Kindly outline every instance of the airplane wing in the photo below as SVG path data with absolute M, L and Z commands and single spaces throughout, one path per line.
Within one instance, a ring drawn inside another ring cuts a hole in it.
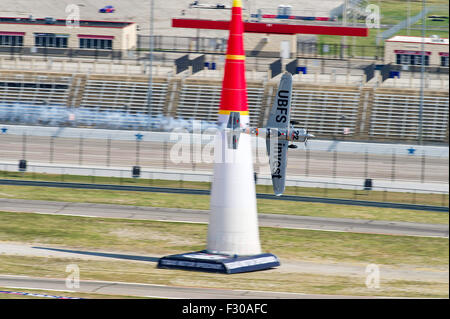
M 277 138 L 283 133 L 281 131 L 289 128 L 290 122 L 291 101 L 292 87 L 292 74 L 286 72 L 282 75 L 275 99 L 267 123 L 267 129 L 271 132 L 267 135 L 266 140 L 267 154 L 268 154 L 274 192 L 278 197 L 285 191 L 285 185 L 287 161 L 287 154 L 289 141 Z
M 277 92 L 274 103 L 270 112 L 266 126 L 270 128 L 288 128 L 290 123 L 291 100 L 292 88 L 292 74 L 287 72 L 282 75 Z
M 287 154 L 289 141 L 285 140 L 274 139 L 266 138 L 266 145 L 268 153 L 273 187 L 275 195 L 278 196 L 282 195 L 285 189 L 286 170 L 287 164 Z

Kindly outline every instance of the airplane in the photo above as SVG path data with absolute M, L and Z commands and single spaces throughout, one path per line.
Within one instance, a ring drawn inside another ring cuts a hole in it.
M 211 9 L 231 9 L 231 7 L 224 4 L 219 3 L 217 4 L 200 4 L 199 1 L 195 1 L 189 4 L 190 9 L 191 8 Z
M 315 137 L 305 129 L 300 129 L 293 127 L 299 122 L 290 120 L 292 88 L 292 74 L 287 72 L 282 75 L 278 88 L 275 100 L 273 105 L 265 128 L 257 128 L 245 127 L 241 124 L 239 112 L 230 112 L 230 116 L 226 127 L 228 148 L 234 149 L 238 149 L 239 137 L 241 133 L 252 135 L 266 137 L 266 148 L 269 159 L 273 188 L 276 196 L 281 196 L 285 189 L 285 185 L 287 161 L 287 152 L 288 148 L 295 149 L 299 147 L 293 142 L 304 142 L 306 146 L 307 139 Z

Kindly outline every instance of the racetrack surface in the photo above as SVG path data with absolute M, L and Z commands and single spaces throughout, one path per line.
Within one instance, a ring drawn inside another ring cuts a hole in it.
M 315 295 L 296 293 L 278 292 L 260 291 L 240 290 L 222 289 L 182 287 L 159 285 L 132 283 L 97 281 L 90 281 L 82 280 L 80 283 L 80 288 L 70 290 L 87 293 L 94 293 L 112 295 L 120 295 L 159 298 L 182 299 L 282 299 L 307 299 L 360 298 L 374 298 L 372 297 L 339 296 L 335 295 Z M 64 291 L 68 291 L 65 279 L 39 278 L 35 278 L 24 276 L 10 276 L 0 275 L 0 287 L 12 288 L 22 288 L 43 289 Z
M 198 223 L 208 224 L 209 216 L 209 211 L 181 209 L 134 206 L 120 205 L 62 202 L 26 200 L 18 199 L 0 199 L 0 206 L 3 211 L 18 212 L 41 213 L 47 214 L 110 218 L 123 218 L 130 219 Z M 442 237 L 449 238 L 449 225 L 404 222 L 384 221 L 338 218 L 330 218 L 274 214 L 259 214 L 259 225 L 263 227 L 274 227 L 294 229 L 304 229 L 328 231 L 363 233 L 409 236 Z
M 108 135 L 97 130 L 87 130 L 91 135 L 95 133 L 98 138 L 83 138 L 85 130 L 80 130 L 78 134 L 71 137 L 53 136 L 35 136 L 41 131 L 47 134 L 48 129 L 24 127 L 25 137 L 19 131 L 23 129 L 8 125 L 6 134 L 0 134 L 0 162 L 15 161 L 26 159 L 29 164 L 42 163 L 58 166 L 68 165 L 130 168 L 134 165 L 138 165 L 145 169 L 183 170 L 184 171 L 211 172 L 213 168 L 212 153 L 207 143 L 212 137 L 205 134 L 201 136 L 205 145 L 185 144 L 178 142 L 178 137 L 190 141 L 193 136 L 167 133 L 127 132 L 129 139 L 108 139 Z M 326 177 L 328 182 L 332 183 L 342 179 L 373 179 L 375 186 L 380 179 L 392 182 L 412 182 L 417 184 L 432 183 L 448 183 L 448 148 L 440 147 L 421 149 L 410 146 L 394 146 L 373 144 L 369 146 L 356 143 L 328 143 L 313 140 L 309 142 L 308 151 L 300 145 L 300 148 L 289 152 L 287 170 L 289 178 L 296 176 L 309 177 Z M 256 139 L 252 154 L 255 170 L 260 175 L 270 175 L 264 140 Z M 135 134 L 141 134 L 143 139 L 137 143 Z M 55 133 L 70 131 L 54 128 Z M 408 154 L 407 148 L 415 150 L 413 155 Z M 440 156 L 422 156 L 422 154 L 436 154 Z M 110 130 L 111 134 L 121 135 L 116 131 Z M 368 147 L 368 154 L 364 151 Z
M 62 261 L 66 260 L 72 263 L 79 261 L 120 261 L 138 263 L 143 263 L 149 267 L 154 268 L 162 255 L 155 255 L 149 256 L 131 252 L 96 250 L 92 249 L 88 251 L 84 250 L 45 244 L 39 245 L 22 244 L 5 242 L 0 242 L 0 254 L 6 256 L 20 256 L 56 259 Z M 281 259 L 281 266 L 265 271 L 268 276 L 286 273 L 296 274 L 294 273 L 330 276 L 344 276 L 363 281 L 366 276 L 366 264 L 320 261 L 322 262 L 290 260 Z M 418 281 L 432 283 L 448 283 L 448 266 L 431 269 L 432 268 L 420 268 L 409 265 L 380 265 L 380 271 L 385 281 L 397 280 Z M 226 289 L 227 293 L 219 295 L 217 298 L 226 298 L 230 297 L 243 298 L 258 298 L 262 297 L 267 298 L 304 298 L 303 294 L 286 294 L 282 292 L 271 295 L 254 295 L 250 297 L 251 293 L 243 294 L 228 293 Z M 157 295 L 153 293 L 153 296 L 172 298 L 191 296 L 187 287 L 184 288 L 175 286 L 171 288 L 175 290 L 179 289 L 178 293 L 181 295 L 168 295 L 161 292 Z M 49 286 L 21 286 L 19 287 L 39 288 L 44 289 Z M 203 295 L 199 295 L 198 298 L 209 298 L 205 289 Z M 0 287 L 5 287 L 1 280 L 4 276 L 0 275 Z M 126 289 L 119 294 L 130 294 Z M 225 293 L 220 288 L 218 293 Z M 133 294 L 131 295 L 142 296 L 139 294 Z M 184 272 L 180 270 L 180 275 Z M 193 288 L 195 293 L 197 288 Z
M 346 295 L 322 295 L 295 293 L 189 287 L 117 282 L 82 280 L 79 289 L 67 289 L 65 279 L 47 278 L 37 278 L 22 276 L 0 275 L 0 287 L 19 289 L 36 289 L 93 293 L 122 296 L 134 296 L 160 298 L 205 299 L 278 299 L 365 298 L 374 298 L 370 296 L 362 297 Z M 208 219 L 208 212 L 194 210 L 97 204 L 0 199 L 0 207 L 6 211 L 36 212 L 45 214 L 66 215 L 74 215 L 88 217 L 115 218 L 169 221 L 181 221 L 197 223 L 206 223 Z M 77 260 L 120 260 L 130 262 L 145 263 L 154 268 L 161 255 L 155 254 L 151 256 L 124 251 L 105 251 L 100 248 L 87 250 L 43 243 L 32 243 L 0 242 L 0 256 L 22 256 L 42 258 L 55 258 L 59 260 L 69 260 L 73 263 Z M 363 282 L 366 275 L 366 264 L 318 262 L 312 261 L 281 260 L 281 266 L 267 271 L 268 276 L 281 273 L 297 273 L 356 277 Z M 300 228 L 310 229 L 321 225 L 325 228 L 341 226 L 349 229 L 343 231 L 358 231 L 358 227 L 367 227 L 378 232 L 380 229 L 373 229 L 374 222 L 353 220 L 302 217 L 268 214 L 260 214 L 259 222 L 261 226 L 275 227 Z M 408 280 L 435 283 L 448 283 L 448 267 L 441 267 L 437 269 L 428 269 L 399 265 L 394 266 L 382 265 L 383 280 Z M 436 226 L 444 228 L 448 238 L 448 225 L 432 225 L 409 223 L 387 222 L 384 226 L 393 229 L 406 229 L 413 227 L 423 230 L 429 227 L 432 229 Z
M 98 184 L 59 182 L 34 181 L 26 180 L 0 179 L 0 185 L 30 186 L 47 187 L 67 188 L 92 189 L 145 192 L 179 194 L 202 195 L 209 195 L 211 191 L 202 189 L 175 188 L 159 187 L 153 187 L 126 185 Z M 398 203 L 369 201 L 333 198 L 313 197 L 290 195 L 276 196 L 272 194 L 259 193 L 255 194 L 258 199 L 266 199 L 286 201 L 290 201 L 309 202 L 361 206 L 390 208 L 399 209 L 418 210 L 442 212 L 444 213 L 448 212 L 448 207 L 444 206 L 438 206 Z

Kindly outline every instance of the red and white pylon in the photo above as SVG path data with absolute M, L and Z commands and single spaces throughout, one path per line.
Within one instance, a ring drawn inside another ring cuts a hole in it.
M 247 134 L 241 134 L 239 139 L 238 148 L 234 149 L 228 147 L 226 133 L 222 131 L 217 134 L 215 148 L 214 178 L 212 183 L 210 209 L 211 209 L 208 233 L 207 251 L 211 253 L 231 255 L 255 255 L 261 253 L 258 226 L 256 196 L 252 155 L 251 137 Z M 249 125 L 249 114 L 247 102 L 247 94 L 245 72 L 245 54 L 243 42 L 242 0 L 234 0 L 232 7 L 232 16 L 230 28 L 219 112 L 219 124 L 227 124 L 230 112 L 239 112 L 242 125 Z

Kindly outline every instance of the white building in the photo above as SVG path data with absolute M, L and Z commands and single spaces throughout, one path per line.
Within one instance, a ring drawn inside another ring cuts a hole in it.
M 422 37 L 406 36 L 395 36 L 385 41 L 385 63 L 387 64 L 391 63 L 405 65 L 421 65 L 422 57 Z M 449 67 L 449 42 L 448 38 L 440 38 L 437 36 L 433 36 L 428 38 L 424 38 L 425 65 L 430 66 L 434 66 Z
M 28 18 L 0 17 L 0 47 L 10 46 L 21 47 L 32 47 L 86 49 L 109 50 L 128 50 L 136 48 L 137 40 L 137 32 L 136 24 L 132 22 L 124 22 L 81 20 L 78 25 L 72 25 L 67 23 L 65 19 L 41 18 Z

